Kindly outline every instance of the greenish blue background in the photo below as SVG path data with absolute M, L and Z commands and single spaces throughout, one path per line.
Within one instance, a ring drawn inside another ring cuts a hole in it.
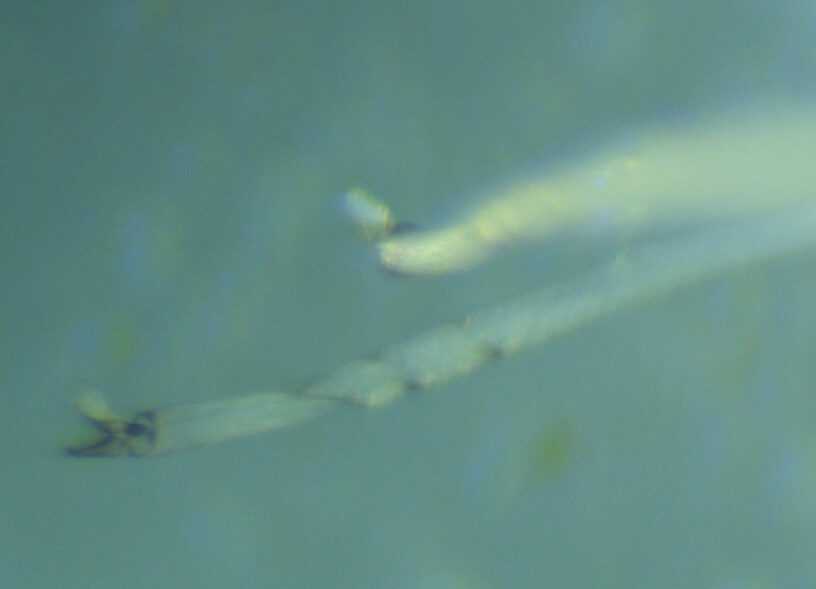
M 816 74 L 816 5 L 809 0 L 774 2 L 468 2 L 177 2 L 2 2 L 0 18 L 0 568 L 4 587 L 398 587 L 402 588 L 613 587 L 800 588 L 816 584 L 815 279 L 812 253 L 718 279 L 623 313 L 379 411 L 345 409 L 303 427 L 148 460 L 70 460 L 59 449 L 81 427 L 70 398 L 81 385 L 101 389 L 116 408 L 137 409 L 303 385 L 334 367 L 474 309 L 587 267 L 608 252 L 528 251 L 461 276 L 430 281 L 394 279 L 380 272 L 341 216 L 337 195 L 350 186 L 360 185 L 391 202 L 398 216 L 432 226 L 467 208 L 479 192 L 571 156 L 633 125 L 725 108 L 770 96 L 811 95 Z

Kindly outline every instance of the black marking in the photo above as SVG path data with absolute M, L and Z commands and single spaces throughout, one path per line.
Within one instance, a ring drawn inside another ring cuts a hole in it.
M 146 425 L 142 423 L 136 422 L 129 422 L 124 426 L 123 430 L 126 435 L 130 437 L 137 437 L 143 435 L 148 429 Z
M 404 380 L 404 384 L 407 390 L 412 392 L 421 390 L 425 388 L 425 385 L 419 381 L 413 380 Z
M 65 454 L 74 457 L 104 457 L 113 456 L 115 455 L 105 451 L 114 440 L 114 436 L 110 434 L 105 436 L 97 442 L 83 447 L 71 447 L 65 448 Z
M 418 232 L 422 230 L 421 226 L 415 223 L 408 221 L 397 221 L 393 226 L 390 231 L 390 235 L 398 235 L 411 233 Z
M 155 410 L 148 410 L 137 413 L 135 417 L 141 421 L 137 424 L 144 428 L 137 435 L 146 435 L 150 442 L 151 446 L 155 445 L 156 437 Z M 136 424 L 138 422 L 135 421 L 128 424 L 128 426 Z
M 504 349 L 499 346 L 489 345 L 485 345 L 483 349 L 483 353 L 486 361 L 496 361 L 501 359 L 505 357 L 506 353 Z

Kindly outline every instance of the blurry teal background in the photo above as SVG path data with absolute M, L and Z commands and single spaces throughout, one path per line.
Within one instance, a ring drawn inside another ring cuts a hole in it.
M 478 192 L 572 155 L 634 124 L 722 108 L 767 96 L 811 94 L 816 76 L 816 8 L 813 2 L 357 2 L 3 2 L 0 8 L 0 457 L 0 585 L 7 587 L 667 587 L 756 588 L 816 585 L 815 263 L 810 253 L 723 278 L 621 314 L 379 411 L 343 410 L 303 427 L 148 460 L 69 460 L 59 450 L 82 425 L 70 402 L 84 384 L 103 390 L 115 407 L 128 410 L 299 386 L 344 363 L 466 312 L 586 267 L 587 259 L 527 252 L 460 277 L 429 281 L 396 279 L 382 274 L 342 218 L 336 195 L 355 184 L 392 202 L 397 215 L 431 226 L 466 208 Z

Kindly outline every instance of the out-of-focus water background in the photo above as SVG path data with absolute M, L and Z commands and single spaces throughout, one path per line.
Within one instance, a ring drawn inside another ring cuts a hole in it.
M 811 253 L 725 276 L 582 328 L 560 339 L 377 411 L 346 408 L 302 427 L 150 459 L 74 460 L 59 450 L 83 426 L 70 401 L 83 385 L 100 389 L 117 409 L 135 410 L 272 389 L 294 389 L 345 363 L 470 311 L 584 268 L 592 253 L 526 251 L 460 276 L 431 280 L 397 279 L 382 273 L 342 217 L 337 195 L 358 184 L 389 201 L 400 217 L 433 226 L 466 209 L 480 191 L 562 160 L 633 125 L 710 111 L 771 96 L 811 95 L 816 77 L 816 8 L 813 2 L 498 2 L 186 2 L 117 0 L 108 2 L 4 2 L 0 8 L 0 384 L 0 585 L 4 587 L 398 587 L 402 588 L 613 587 L 800 588 L 816 584 L 815 263 Z

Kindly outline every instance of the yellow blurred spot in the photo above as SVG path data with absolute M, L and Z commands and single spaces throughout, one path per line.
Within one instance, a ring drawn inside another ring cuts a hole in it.
M 138 342 L 138 334 L 136 324 L 131 317 L 123 316 L 119 316 L 112 324 L 109 329 L 108 337 L 108 341 L 110 348 L 110 355 L 113 360 L 117 362 L 122 362 L 131 359 L 135 354 Z
M 533 439 L 531 456 L 532 462 L 532 470 L 536 476 L 545 479 L 551 479 L 563 473 L 569 465 L 573 457 L 575 445 L 574 432 L 570 424 L 564 422 L 545 428 Z

